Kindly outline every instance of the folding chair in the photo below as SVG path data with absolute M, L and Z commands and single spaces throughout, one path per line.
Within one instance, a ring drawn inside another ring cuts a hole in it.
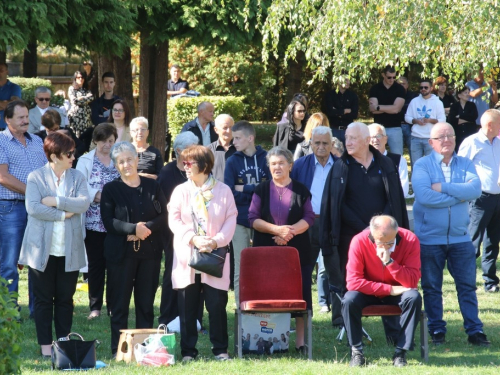
M 276 246 L 258 247 L 245 248 L 241 253 L 239 286 L 240 305 L 235 311 L 236 318 L 234 328 L 234 352 L 238 353 L 238 357 L 242 359 L 242 313 L 294 313 L 302 315 L 305 325 L 305 346 L 308 359 L 312 359 L 312 311 L 307 309 L 307 305 L 302 296 L 302 281 L 300 263 L 298 251 L 294 247 Z

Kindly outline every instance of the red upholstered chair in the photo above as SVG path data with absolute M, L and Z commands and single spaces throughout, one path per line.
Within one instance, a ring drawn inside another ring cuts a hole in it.
M 245 248 L 241 254 L 240 267 L 239 290 L 240 306 L 235 311 L 235 351 L 241 359 L 242 355 L 242 313 L 300 313 L 304 319 L 305 331 L 305 346 L 308 358 L 312 360 L 312 312 L 308 309 L 302 295 L 302 282 L 299 255 L 295 248 L 283 246 L 271 246 L 269 247 L 257 247 Z

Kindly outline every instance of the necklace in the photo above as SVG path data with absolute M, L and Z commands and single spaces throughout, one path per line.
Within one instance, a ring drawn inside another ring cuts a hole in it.
M 275 183 L 273 183 L 277 192 L 279 196 L 279 200 L 282 201 L 282 198 L 284 195 L 288 190 L 288 186 L 289 186 L 291 182 L 285 186 L 281 188 L 281 192 L 280 190 Z
M 137 252 L 140 250 L 140 246 L 141 244 L 140 240 L 136 241 L 133 241 L 133 249 L 136 253 Z M 138 243 L 138 247 L 136 249 L 136 242 Z

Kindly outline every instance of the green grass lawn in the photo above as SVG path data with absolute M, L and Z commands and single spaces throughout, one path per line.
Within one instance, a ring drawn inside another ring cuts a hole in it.
M 380 318 L 364 318 L 364 326 L 375 341 L 366 346 L 365 354 L 369 362 L 366 368 L 352 370 L 348 365 L 350 352 L 345 343 L 338 343 L 335 338 L 339 330 L 331 328 L 328 314 L 318 313 L 317 297 L 313 298 L 316 313 L 313 319 L 313 361 L 307 361 L 294 353 L 269 356 L 250 356 L 223 363 L 212 360 L 209 340 L 207 335 L 201 335 L 198 344 L 200 353 L 199 360 L 188 364 L 179 363 L 167 370 L 141 367 L 134 364 L 117 363 L 111 360 L 110 345 L 110 328 L 109 319 L 105 316 L 89 322 L 87 318 L 88 312 L 88 298 L 85 292 L 77 291 L 75 295 L 75 310 L 72 331 L 82 334 L 85 339 L 99 339 L 102 344 L 97 350 L 98 359 L 104 361 L 109 367 L 98 371 L 102 373 L 117 374 L 159 374 L 167 371 L 179 373 L 202 374 L 257 374 L 268 373 L 293 374 L 352 373 L 366 373 L 389 374 L 403 371 L 393 367 L 390 360 L 394 350 L 386 344 Z M 474 347 L 468 344 L 457 302 L 454 284 L 449 274 L 445 273 L 444 297 L 445 307 L 445 318 L 448 323 L 447 344 L 437 347 L 430 345 L 429 363 L 422 363 L 419 350 L 408 353 L 409 366 L 404 371 L 413 374 L 497 374 L 500 363 L 499 335 L 500 331 L 500 319 L 498 303 L 499 294 L 486 294 L 483 290 L 479 267 L 477 274 L 478 297 L 481 318 L 485 326 L 484 330 L 493 344 L 489 349 Z M 24 336 L 22 340 L 22 373 L 27 374 L 50 371 L 50 360 L 41 359 L 36 341 L 35 323 L 27 317 L 27 270 L 21 271 L 20 300 L 24 322 L 20 325 Z M 229 291 L 228 315 L 229 339 L 229 352 L 233 351 L 234 293 Z M 159 314 L 161 287 L 156 294 L 155 315 Z M 132 300 L 129 327 L 134 328 L 135 318 Z M 419 328 L 417 328 L 416 341 L 418 348 L 419 340 Z M 208 317 L 205 311 L 204 321 L 208 322 Z M 313 296 L 317 295 L 315 284 Z M 292 336 L 290 348 L 294 346 Z

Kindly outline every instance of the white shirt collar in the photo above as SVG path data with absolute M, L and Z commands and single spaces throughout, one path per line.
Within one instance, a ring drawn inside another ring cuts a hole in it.
M 52 168 L 50 168 L 50 169 L 54 183 L 56 187 L 60 186 L 64 181 L 65 179 L 65 175 L 66 171 L 64 171 L 60 178 L 57 177 L 54 172 Z M 59 180 L 59 185 L 58 183 Z
M 326 164 L 325 165 L 325 166 L 329 164 L 332 164 L 333 166 L 333 158 L 331 154 L 330 153 L 329 158 Z M 315 155 L 313 154 L 315 161 L 315 167 L 318 163 L 319 164 L 321 165 Z

